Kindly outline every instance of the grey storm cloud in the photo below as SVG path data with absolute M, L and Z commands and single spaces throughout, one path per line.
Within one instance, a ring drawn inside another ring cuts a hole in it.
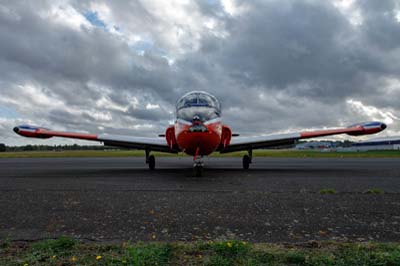
M 322 1 L 300 0 L 242 1 L 229 0 L 197 1 L 64 1 L 0 1 L 0 142 L 15 144 L 31 143 L 37 141 L 19 138 L 11 130 L 15 124 L 28 123 L 57 129 L 127 134 L 142 136 L 157 136 L 174 119 L 174 105 L 179 96 L 191 90 L 204 90 L 216 95 L 222 101 L 224 120 L 235 132 L 252 135 L 313 128 L 341 126 L 364 120 L 381 120 L 389 124 L 386 134 L 400 134 L 400 78 L 400 5 L 398 1 L 358 1 L 342 0 Z M 61 144 L 64 140 L 51 140 Z

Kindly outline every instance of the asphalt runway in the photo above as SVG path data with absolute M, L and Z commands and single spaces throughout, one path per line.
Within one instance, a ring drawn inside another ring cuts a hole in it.
M 255 242 L 303 242 L 312 240 L 367 241 L 400 241 L 400 159 L 317 159 L 255 158 L 250 170 L 241 170 L 241 158 L 210 158 L 205 161 L 204 177 L 193 177 L 191 158 L 173 158 L 157 158 L 156 171 L 149 171 L 144 163 L 144 158 L 74 158 L 34 159 L 0 159 L 0 239 L 23 240 L 33 240 L 66 235 L 86 240 L 107 241 L 184 241 L 237 239 Z M 366 194 L 362 192 L 372 188 L 381 188 L 386 194 Z M 320 189 L 336 189 L 338 194 L 320 195 Z

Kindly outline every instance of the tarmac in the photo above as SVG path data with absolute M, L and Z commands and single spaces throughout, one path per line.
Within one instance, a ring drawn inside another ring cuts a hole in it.
M 177 157 L 156 158 L 156 171 L 148 170 L 143 158 L 130 158 L 60 158 L 0 159 L 0 239 L 19 240 L 35 240 L 65 235 L 88 241 L 198 241 L 235 239 L 253 242 L 304 242 L 312 240 L 361 241 L 400 241 L 400 159 L 347 159 L 303 158 L 299 159 L 281 158 L 254 158 L 250 170 L 241 170 L 241 158 L 209 158 L 205 160 L 204 177 L 193 177 L 191 158 Z M 384 194 L 369 194 L 364 192 L 378 187 Z M 337 194 L 320 194 L 322 189 L 334 189 Z

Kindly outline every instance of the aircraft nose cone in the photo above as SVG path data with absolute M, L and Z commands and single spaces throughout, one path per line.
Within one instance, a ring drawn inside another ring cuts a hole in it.
M 387 128 L 387 125 L 383 123 L 381 125 L 381 129 L 383 130 Z
M 18 127 L 14 127 L 13 130 L 16 134 L 17 133 L 19 132 L 19 128 Z

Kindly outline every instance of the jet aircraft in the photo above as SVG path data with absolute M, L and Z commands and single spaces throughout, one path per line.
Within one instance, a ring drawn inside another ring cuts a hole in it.
M 155 168 L 155 157 L 150 152 L 155 151 L 174 153 L 183 152 L 193 157 L 195 174 L 201 177 L 203 170 L 203 156 L 207 156 L 214 152 L 227 153 L 239 151 L 247 151 L 242 160 L 243 169 L 248 169 L 253 159 L 252 153 L 253 149 L 274 148 L 295 144 L 297 140 L 340 134 L 347 134 L 353 136 L 357 136 L 377 133 L 388 127 L 382 122 L 368 122 L 355 124 L 345 128 L 327 129 L 315 131 L 306 131 L 294 133 L 269 135 L 265 136 L 244 137 L 233 134 L 231 128 L 223 123 L 221 119 L 221 105 L 215 96 L 203 91 L 192 91 L 182 96 L 176 103 L 176 119 L 174 124 L 167 127 L 165 133 L 153 138 L 118 135 L 100 134 L 92 134 L 56 131 L 45 128 L 26 125 L 16 126 L 13 131 L 22 136 L 45 139 L 53 137 L 59 137 L 88 140 L 101 142 L 105 145 L 145 150 L 145 161 L 151 171 Z

